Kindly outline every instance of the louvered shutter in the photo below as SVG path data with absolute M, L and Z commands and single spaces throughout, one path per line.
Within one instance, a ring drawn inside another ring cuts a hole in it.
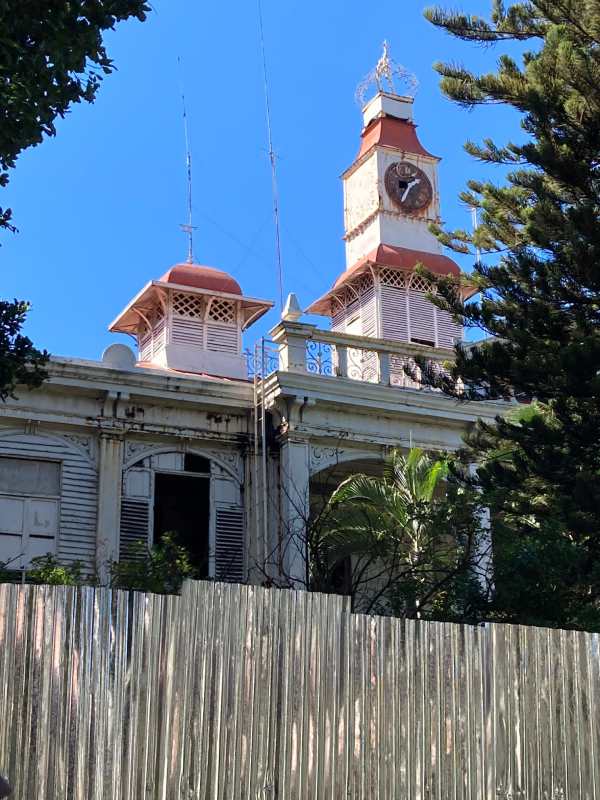
M 437 309 L 435 310 L 437 321 L 438 346 L 443 347 L 452 348 L 456 341 L 462 341 L 462 327 L 456 324 L 448 312 Z
M 240 502 L 240 490 L 238 485 L 232 478 L 223 475 L 214 479 L 214 499 L 215 503 L 214 516 L 214 570 L 215 578 L 220 581 L 237 582 L 244 582 L 246 578 L 246 551 L 245 518 L 244 510 Z
M 172 330 L 171 334 L 173 343 L 183 345 L 203 347 L 204 343 L 204 323 L 200 320 L 174 316 L 172 323 Z
M 142 541 L 148 547 L 150 543 L 150 515 L 153 483 L 151 470 L 133 468 L 126 471 L 123 480 L 123 492 L 121 506 L 119 560 L 125 560 L 131 558 L 135 543 Z
M 410 337 L 412 341 L 417 340 L 426 343 L 435 344 L 436 340 L 434 314 L 434 306 L 427 298 L 424 292 L 411 289 L 409 291 Z
M 385 284 L 381 284 L 381 315 L 382 337 L 397 341 L 408 341 L 407 315 L 407 300 L 406 289 L 401 286 L 396 286 Z
M 217 505 L 215 511 L 215 576 L 216 580 L 241 583 L 245 581 L 245 537 L 244 512 L 241 507 L 227 507 Z

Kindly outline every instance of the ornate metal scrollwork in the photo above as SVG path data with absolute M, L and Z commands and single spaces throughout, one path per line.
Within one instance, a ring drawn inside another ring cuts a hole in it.
M 315 375 L 334 376 L 335 374 L 333 355 L 333 348 L 330 344 L 313 340 L 309 340 L 306 344 L 306 367 L 308 372 Z
M 378 369 L 377 354 L 373 351 L 366 350 L 361 348 L 348 348 L 348 377 L 355 380 L 370 382 L 378 382 Z
M 256 377 L 260 378 L 265 377 L 278 370 L 279 366 L 279 354 L 274 344 L 271 342 L 262 346 L 258 342 L 253 350 L 248 348 L 244 351 L 247 367 L 247 374 L 248 378 L 252 379 Z

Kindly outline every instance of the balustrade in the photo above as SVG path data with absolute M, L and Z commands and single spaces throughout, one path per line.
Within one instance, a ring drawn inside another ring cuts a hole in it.
M 418 389 L 426 388 L 419 379 L 419 370 L 416 366 L 415 357 L 424 356 L 444 370 L 444 363 L 453 359 L 453 351 L 445 348 L 433 348 L 406 342 L 399 342 L 322 330 L 313 325 L 295 322 L 282 321 L 271 332 L 271 339 L 261 350 L 268 355 L 261 359 L 259 373 L 264 376 L 276 371 L 315 375 L 331 378 L 342 378 L 394 387 Z M 257 369 L 257 360 L 247 351 L 249 362 L 249 377 L 253 376 Z M 414 369 L 413 376 L 406 374 L 405 365 Z

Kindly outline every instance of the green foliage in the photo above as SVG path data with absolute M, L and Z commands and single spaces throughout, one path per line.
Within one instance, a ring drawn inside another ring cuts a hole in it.
M 115 27 L 116 23 L 132 17 L 143 20 L 151 7 L 143 0 L 0 0 L 0 107 L 2 111 L 2 123 L 0 127 L 0 186 L 7 186 L 8 170 L 14 167 L 18 156 L 24 149 L 39 144 L 45 135 L 52 136 L 56 133 L 55 124 L 57 117 L 64 117 L 74 103 L 93 102 L 102 79 L 114 69 L 102 40 L 103 34 Z M 11 213 L 9 209 L 0 209 L 0 227 L 11 227 Z
M 174 535 L 164 534 L 160 543 L 150 549 L 142 542 L 137 543 L 133 548 L 129 559 L 110 564 L 110 586 L 116 589 L 167 594 L 176 594 L 180 592 L 183 580 L 197 578 L 196 571 L 185 548 L 177 544 Z M 51 585 L 78 586 L 99 586 L 99 580 L 97 575 L 86 571 L 82 562 L 60 563 L 52 553 L 32 560 L 25 577 L 27 583 Z M 10 564 L 0 564 L 0 582 L 21 582 L 21 572 L 12 569 Z
M 164 534 L 160 543 L 150 549 L 142 542 L 137 543 L 133 548 L 128 560 L 113 563 L 111 567 L 111 584 L 113 588 L 167 594 L 178 593 L 184 580 L 198 577 L 185 548 L 177 544 L 174 534 Z
M 482 248 L 482 262 L 474 266 L 473 281 L 481 293 L 480 302 L 463 304 L 451 279 L 439 281 L 438 305 L 491 337 L 476 348 L 459 347 L 449 379 L 428 378 L 449 394 L 473 400 L 537 398 L 536 412 L 518 419 L 498 419 L 496 425 L 478 424 L 468 437 L 465 458 L 481 464 L 477 481 L 495 516 L 496 619 L 600 630 L 600 575 L 596 565 L 600 544 L 600 299 L 600 7 L 595 0 L 536 0 L 506 4 L 495 0 L 490 21 L 436 9 L 426 12 L 430 20 L 453 35 L 479 44 L 514 39 L 526 44 L 519 59 L 502 54 L 496 71 L 478 76 L 460 64 L 437 64 L 445 94 L 463 106 L 503 103 L 520 112 L 522 131 L 518 142 L 467 144 L 466 150 L 481 162 L 509 167 L 504 186 L 488 181 L 471 181 L 462 199 L 480 210 L 481 225 L 473 237 L 460 232 L 439 232 L 442 242 L 459 250 Z
M 96 585 L 97 581 L 96 576 L 84 572 L 83 564 L 78 561 L 67 564 L 61 564 L 52 554 L 33 559 L 27 573 L 27 582 L 36 584 L 76 586 L 89 585 Z
M 31 340 L 19 332 L 23 324 L 29 307 L 27 303 L 16 300 L 12 303 L 0 300 L 0 401 L 6 400 L 8 396 L 13 396 L 17 385 L 22 385 L 32 388 L 39 386 L 46 377 L 46 373 L 44 367 L 48 359 L 48 353 L 35 348 Z
M 0 188 L 5 187 L 19 155 L 25 149 L 39 144 L 45 136 L 54 136 L 56 119 L 66 115 L 74 103 L 93 102 L 103 77 L 115 69 L 103 43 L 103 34 L 115 27 L 116 23 L 132 17 L 143 20 L 150 7 L 144 0 L 0 0 Z M 29 339 L 19 334 L 28 309 L 28 303 L 0 301 L 0 401 L 13 394 L 17 384 L 23 384 L 31 388 L 38 386 L 46 376 L 43 368 L 48 354 L 35 349 Z M 11 209 L 0 207 L 0 229 L 15 231 Z
M 327 563 L 332 570 L 345 560 L 351 560 L 351 587 L 355 609 L 363 611 L 391 611 L 400 616 L 476 622 L 484 602 L 485 568 L 486 560 L 476 494 L 468 487 L 454 480 L 449 473 L 449 462 L 444 459 L 432 459 L 416 447 L 405 456 L 395 450 L 385 464 L 383 476 L 354 475 L 343 481 L 331 496 L 322 546 L 320 563 Z

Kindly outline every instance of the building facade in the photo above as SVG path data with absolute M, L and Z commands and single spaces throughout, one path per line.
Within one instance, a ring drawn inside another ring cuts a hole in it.
M 359 156 L 343 176 L 346 267 L 329 292 L 314 301 L 307 310 L 331 320 L 324 328 L 304 323 L 293 296 L 270 336 L 249 358 L 242 345 L 243 332 L 272 307 L 272 301 L 246 297 L 238 283 L 224 271 L 191 263 L 179 264 L 146 285 L 109 327 L 135 338 L 137 354 L 123 345 L 111 345 L 100 362 L 53 357 L 45 385 L 0 406 L 0 561 L 22 569 L 35 557 L 51 552 L 64 562 L 79 561 L 105 575 L 108 563 L 127 557 L 135 542 L 157 543 L 165 532 L 176 531 L 203 575 L 223 580 L 303 582 L 307 570 L 305 531 L 316 502 L 345 474 L 378 469 L 390 448 L 417 446 L 430 450 L 455 450 L 466 428 L 478 417 L 491 419 L 502 409 L 498 404 L 461 404 L 421 385 L 416 374 L 409 378 L 403 367 L 419 354 L 442 366 L 462 332 L 450 317 L 427 301 L 430 284 L 417 267 L 442 275 L 461 276 L 458 266 L 442 252 L 428 225 L 439 220 L 438 158 L 425 151 L 416 134 L 411 98 L 381 91 L 365 106 Z

